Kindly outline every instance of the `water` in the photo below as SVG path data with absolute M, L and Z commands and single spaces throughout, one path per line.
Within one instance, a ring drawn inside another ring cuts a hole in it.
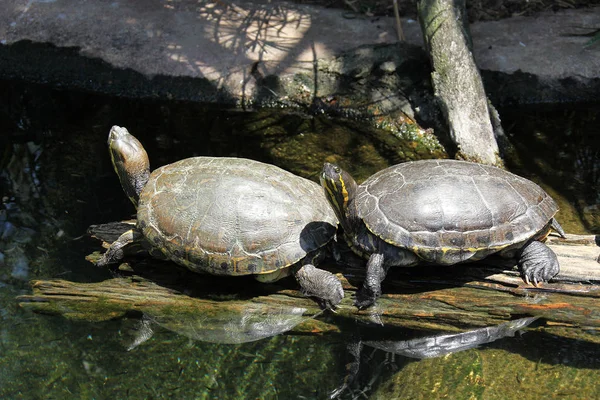
M 283 334 L 248 343 L 228 344 L 205 342 L 201 331 L 204 321 L 184 323 L 183 327 L 161 318 L 136 314 L 104 322 L 71 321 L 59 316 L 38 315 L 18 307 L 15 296 L 32 293 L 27 280 L 57 278 L 80 282 L 99 282 L 111 278 L 110 272 L 96 268 L 83 257 L 99 248 L 99 243 L 84 236 L 89 224 L 121 220 L 134 214 L 133 207 L 124 195 L 110 163 L 105 141 L 111 125 L 127 126 L 146 146 L 153 167 L 194 155 L 239 156 L 270 162 L 315 180 L 324 161 L 338 161 L 360 180 L 388 165 L 410 158 L 437 157 L 411 142 L 395 148 L 381 139 L 381 134 L 346 122 L 272 112 L 246 113 L 213 109 L 194 104 L 118 99 L 10 82 L 0 82 L 5 101 L 0 107 L 2 153 L 2 233 L 0 267 L 0 398 L 15 399 L 215 398 L 322 399 L 344 382 L 351 353 L 346 346 L 362 334 L 368 340 L 391 335 L 375 326 L 345 326 L 343 332 L 318 335 Z M 366 346 L 360 354 L 359 376 L 341 396 L 345 398 L 488 398 L 600 398 L 600 348 L 597 339 L 586 341 L 532 332 L 440 358 L 415 360 Z M 600 233 L 594 209 L 598 203 L 598 113 L 589 108 L 573 110 L 501 110 L 505 127 L 515 147 L 508 164 L 511 169 L 542 184 L 561 204 L 559 220 L 569 233 Z M 411 339 L 411 332 L 393 332 L 394 338 Z M 319 321 L 332 322 L 336 315 L 318 316 Z

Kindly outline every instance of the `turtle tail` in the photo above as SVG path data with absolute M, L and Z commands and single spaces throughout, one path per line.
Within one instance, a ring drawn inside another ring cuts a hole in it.
M 550 223 L 550 226 L 553 230 L 559 234 L 561 238 L 566 238 L 566 235 L 563 229 L 556 219 L 554 218 L 553 217 Z

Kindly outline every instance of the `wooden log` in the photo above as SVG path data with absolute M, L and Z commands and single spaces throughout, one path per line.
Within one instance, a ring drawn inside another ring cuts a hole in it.
M 129 264 L 123 264 L 116 269 L 114 278 L 94 283 L 83 283 L 60 280 L 40 280 L 31 282 L 34 293 L 17 298 L 21 307 L 37 312 L 63 315 L 67 318 L 100 321 L 135 313 L 147 315 L 154 321 L 175 331 L 194 330 L 196 337 L 208 340 L 226 331 L 231 333 L 230 341 L 243 340 L 249 329 L 247 324 L 262 325 L 263 334 L 289 332 L 299 334 L 319 334 L 344 333 L 344 326 L 360 322 L 366 325 L 434 332 L 458 332 L 473 328 L 495 325 L 520 317 L 540 317 L 545 323 L 537 327 L 560 335 L 598 341 L 590 332 L 600 329 L 600 310 L 597 305 L 600 294 L 600 265 L 597 260 L 600 250 L 595 236 L 570 236 L 566 239 L 550 238 L 550 245 L 558 255 L 562 271 L 553 281 L 535 287 L 524 283 L 516 270 L 504 268 L 492 259 L 483 264 L 468 264 L 451 267 L 398 268 L 391 271 L 383 286 L 384 295 L 378 300 L 377 306 L 366 310 L 357 310 L 353 305 L 353 297 L 364 276 L 364 268 L 324 265 L 337 274 L 344 286 L 345 297 L 335 313 L 323 312 L 312 299 L 303 297 L 292 278 L 272 284 L 260 284 L 250 277 L 218 277 L 192 273 L 169 262 L 143 257 Z M 112 239 L 129 226 L 104 226 L 94 232 L 94 236 Z M 88 258 L 92 261 L 101 253 L 95 253 Z M 275 314 L 277 318 L 264 322 Z M 200 332 L 199 326 L 210 333 Z

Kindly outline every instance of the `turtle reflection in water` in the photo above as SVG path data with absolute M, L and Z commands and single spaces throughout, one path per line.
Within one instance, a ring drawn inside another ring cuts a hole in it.
M 542 242 L 553 228 L 564 238 L 564 233 L 554 216 L 559 209 L 552 198 L 537 185 L 530 181 L 495 167 L 454 160 L 424 160 L 396 165 L 376 173 L 359 186 L 347 172 L 335 165 L 325 163 L 321 178 L 321 183 L 343 229 L 346 242 L 357 254 L 368 258 L 366 278 L 356 297 L 356 307 L 365 308 L 373 304 L 381 293 L 381 284 L 390 266 L 413 266 L 423 263 L 447 265 L 480 260 L 493 254 L 516 259 L 523 279 L 536 285 L 552 278 L 559 273 L 559 262 L 553 251 Z
M 358 378 L 361 365 L 362 354 L 364 346 L 384 351 L 393 360 L 395 355 L 416 359 L 435 358 L 474 348 L 502 339 L 515 336 L 517 332 L 524 333 L 526 328 L 539 318 L 537 317 L 526 317 L 502 323 L 498 325 L 480 328 L 458 333 L 440 334 L 404 340 L 363 340 L 356 337 L 348 343 L 347 348 L 348 353 L 351 357 L 351 361 L 347 365 L 347 374 L 342 384 L 329 395 L 331 400 L 339 397 L 346 392 L 352 392 L 352 398 L 358 398 L 356 391 L 357 385 L 361 386 Z M 358 393 L 366 398 L 365 392 L 371 389 L 374 382 L 379 379 L 384 366 L 393 367 L 393 362 L 378 362 L 366 387 L 359 389 Z
M 128 352 L 151 338 L 154 333 L 154 324 L 186 337 L 203 342 L 226 344 L 238 344 L 256 341 L 284 333 L 315 316 L 305 316 L 306 308 L 283 305 L 270 305 L 248 302 L 239 302 L 233 307 L 230 301 L 222 304 L 215 304 L 210 313 L 187 312 L 183 313 L 163 312 L 159 310 L 144 313 L 142 318 L 131 331 L 134 340 L 127 344 Z
M 194 157 L 163 166 L 150 173 L 148 156 L 140 142 L 124 128 L 114 126 L 110 132 L 108 141 L 111 158 L 124 190 L 137 209 L 137 227 L 119 237 L 96 264 L 102 266 L 119 261 L 123 256 L 123 247 L 135 240 L 143 239 L 169 259 L 194 271 L 226 276 L 253 275 L 260 281 L 271 282 L 293 273 L 305 294 L 317 298 L 323 307 L 334 308 L 344 296 L 340 281 L 331 273 L 317 268 L 310 264 L 335 235 L 337 221 L 319 185 L 274 166 L 247 159 L 235 158 Z

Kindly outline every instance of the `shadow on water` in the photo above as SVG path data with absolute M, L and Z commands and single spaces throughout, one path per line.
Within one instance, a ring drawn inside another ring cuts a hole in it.
M 240 342 L 282 332 L 303 318 L 295 311 L 266 323 L 241 316 L 233 345 L 204 343 L 199 340 L 224 338 L 218 330 L 202 335 L 207 320 L 194 320 L 201 328 L 162 316 L 147 316 L 156 322 L 153 338 L 127 352 L 130 329 L 140 331 L 138 316 L 96 324 L 32 315 L 17 308 L 13 297 L 30 292 L 27 279 L 56 277 L 85 282 L 106 280 L 110 273 L 95 268 L 83 258 L 99 245 L 82 237 L 90 224 L 126 219 L 136 212 L 124 194 L 111 165 L 106 146 L 107 131 L 115 124 L 127 127 L 145 144 L 153 168 L 186 157 L 202 155 L 247 157 L 275 164 L 316 181 L 324 161 L 339 163 L 360 180 L 391 164 L 432 155 L 427 150 L 353 122 L 267 110 L 255 113 L 222 110 L 193 103 L 125 99 L 72 91 L 51 90 L 43 86 L 1 81 L 0 90 L 7 100 L 0 105 L 2 187 L 3 205 L 0 221 L 2 225 L 0 292 L 2 297 L 0 343 L 3 354 L 0 364 L 0 393 L 3 397 L 112 398 L 220 397 L 225 398 L 324 398 L 344 380 L 346 343 L 352 337 L 340 336 L 280 335 L 249 343 Z M 576 381 L 592 397 L 600 395 L 592 384 L 599 378 L 598 348 L 595 344 L 534 332 L 439 359 L 414 361 L 379 350 L 364 352 L 359 386 L 383 397 L 412 398 L 438 387 L 452 398 L 461 398 L 465 382 L 472 382 L 471 388 L 500 392 L 511 378 L 525 389 L 554 373 L 550 388 L 565 385 L 570 391 Z M 562 225 L 571 232 L 598 231 L 593 209 L 598 206 L 598 146 L 597 113 L 588 109 L 572 111 L 505 110 L 501 113 L 515 151 L 508 164 L 513 171 L 543 183 L 560 202 L 562 210 L 575 210 Z M 409 337 L 415 332 L 383 332 L 370 326 L 364 340 Z M 239 286 L 255 284 L 252 278 L 236 281 L 212 279 L 233 295 Z M 271 315 L 258 307 L 247 314 Z M 566 136 L 556 140 L 557 130 Z

